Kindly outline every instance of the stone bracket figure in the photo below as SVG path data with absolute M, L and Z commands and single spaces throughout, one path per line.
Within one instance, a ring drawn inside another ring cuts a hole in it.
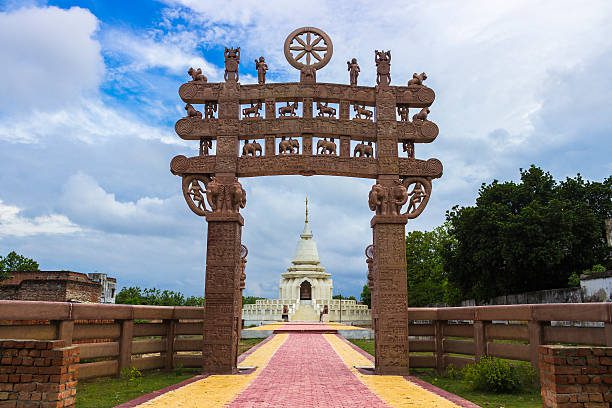
M 419 177 L 410 177 L 402 180 L 402 185 L 406 187 L 408 196 L 409 197 L 407 211 L 404 213 L 409 220 L 415 218 L 423 212 L 430 198 L 432 187 L 431 179 Z
M 211 177 L 204 175 L 190 175 L 188 176 L 183 176 L 182 187 L 184 197 L 188 205 L 193 212 L 200 216 L 205 216 L 210 213 L 238 213 L 241 208 L 245 208 L 246 204 L 246 192 L 236 177 L 232 184 L 223 184 L 218 181 L 216 177 Z
M 238 82 L 239 78 L 238 70 L 240 59 L 240 47 L 236 48 L 228 48 L 226 47 L 224 52 L 225 62 L 225 71 L 224 78 L 226 82 Z
M 400 117 L 400 121 L 404 122 L 408 122 L 409 120 L 409 110 L 408 106 L 402 105 L 398 106 L 397 105 L 397 110 L 398 114 Z
M 357 62 L 357 58 L 352 58 L 352 60 L 347 62 L 349 74 L 350 84 L 352 86 L 357 86 L 358 77 L 360 72 L 360 68 Z
M 208 156 L 209 152 L 212 148 L 212 139 L 208 138 L 200 138 L 200 142 L 199 153 L 200 156 Z
M 407 157 L 413 159 L 415 158 L 415 149 L 414 142 L 410 140 L 409 141 L 405 141 L 402 143 L 403 151 L 407 153 Z
M 369 195 L 369 206 L 371 210 L 376 212 L 377 215 L 391 216 L 396 215 L 400 215 L 402 206 L 408 201 L 408 194 L 405 186 L 398 180 L 394 180 L 391 185 L 385 185 L 378 183 L 373 186 Z
M 217 103 L 213 102 L 207 102 L 205 105 L 205 119 L 215 119 L 215 113 L 217 110 Z
M 381 51 L 375 50 L 375 61 L 377 69 L 377 85 L 385 86 L 390 84 L 391 80 L 390 72 L 391 54 L 390 50 L 388 51 Z
M 258 84 L 263 85 L 261 84 L 265 84 L 266 74 L 268 67 L 267 62 L 266 64 L 265 59 L 262 55 L 261 57 L 260 55 L 259 60 L 255 59 L 255 65 L 258 75 Z

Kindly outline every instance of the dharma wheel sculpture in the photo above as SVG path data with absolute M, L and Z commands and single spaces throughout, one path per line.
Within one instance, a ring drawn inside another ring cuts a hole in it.
M 406 86 L 391 85 L 391 51 L 375 51 L 373 57 L 377 75 L 376 86 L 360 86 L 357 82 L 361 69 L 355 57 L 347 60 L 349 84 L 321 83 L 316 82 L 316 72 L 329 62 L 333 54 L 333 43 L 326 33 L 314 26 L 295 29 L 285 40 L 284 52 L 289 64 L 300 71 L 299 82 L 266 83 L 266 73 L 273 68 L 262 56 L 254 61 L 258 76 L 258 84 L 239 83 L 240 48 L 225 48 L 225 82 L 210 83 L 201 69 L 189 68 L 190 81 L 180 85 L 179 95 L 186 104 L 186 116 L 176 121 L 175 130 L 182 139 L 199 141 L 199 154 L 193 157 L 177 156 L 171 160 L 171 173 L 181 177 L 184 197 L 192 212 L 206 218 L 208 225 L 206 265 L 204 337 L 204 371 L 210 373 L 236 373 L 247 250 L 240 241 L 244 221 L 239 211 L 246 206 L 246 193 L 240 182 L 240 178 L 274 175 L 329 175 L 375 179 L 368 198 L 368 205 L 375 214 L 372 219 L 373 243 L 367 249 L 368 281 L 372 290 L 372 312 L 376 343 L 375 362 L 377 374 L 408 374 L 408 328 L 405 244 L 405 224 L 422 213 L 432 194 L 432 180 L 442 176 L 442 162 L 433 158 L 425 160 L 415 158 L 415 144 L 434 142 L 439 132 L 438 126 L 427 118 L 436 93 L 424 84 L 428 75 L 413 73 Z

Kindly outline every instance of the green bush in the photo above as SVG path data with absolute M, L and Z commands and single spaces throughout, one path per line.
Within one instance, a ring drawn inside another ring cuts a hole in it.
M 126 367 L 122 369 L 120 375 L 123 380 L 125 380 L 126 385 L 140 385 L 143 375 L 141 371 L 133 366 L 129 366 L 131 367 Z
M 478 363 L 468 365 L 464 369 L 464 378 L 472 389 L 476 390 L 500 393 L 517 391 L 522 388 L 523 382 L 519 370 L 514 366 L 504 360 L 492 357 L 482 357 Z

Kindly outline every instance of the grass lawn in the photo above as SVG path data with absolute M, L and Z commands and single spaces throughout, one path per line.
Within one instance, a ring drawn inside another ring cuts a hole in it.
M 538 408 L 542 407 L 542 403 L 539 388 L 533 387 L 511 394 L 497 394 L 471 390 L 466 382 L 461 379 L 447 377 L 438 375 L 433 369 L 412 369 L 411 374 L 424 380 L 440 388 L 460 396 L 485 408 Z M 349 340 L 354 344 L 372 355 L 374 354 L 374 340 Z
M 78 381 L 77 393 L 76 408 L 110 408 L 122 403 L 159 389 L 178 383 L 200 373 L 199 369 L 184 369 L 172 371 L 152 370 L 143 372 L 143 377 L 139 379 L 131 381 L 121 378 L 109 377 Z M 243 353 L 263 340 L 264 339 L 242 339 L 239 345 L 239 353 Z

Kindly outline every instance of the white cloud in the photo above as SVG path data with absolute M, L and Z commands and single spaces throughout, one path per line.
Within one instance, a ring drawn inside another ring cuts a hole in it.
M 9 236 L 18 237 L 25 237 L 44 234 L 70 234 L 82 231 L 81 227 L 71 222 L 65 215 L 57 214 L 52 214 L 28 218 L 19 214 L 23 211 L 18 207 L 5 204 L 0 199 L 0 238 Z
M 139 235 L 143 234 L 167 236 L 174 235 L 183 224 L 175 215 L 174 211 L 181 203 L 182 197 L 174 196 L 167 199 L 162 199 L 155 197 L 143 197 L 133 201 L 119 201 L 113 193 L 108 192 L 100 186 L 96 180 L 87 174 L 79 173 L 70 177 L 65 185 L 60 201 L 62 210 L 80 224 L 92 228 L 109 233 L 115 233 Z
M 121 113 L 116 109 L 108 106 L 98 99 L 83 99 L 80 106 L 67 109 L 44 111 L 34 111 L 27 117 L 22 116 L 0 122 L 0 138 L 9 142 L 26 143 L 34 143 L 44 139 L 50 139 L 59 134 L 92 144 L 98 143 L 110 138 L 139 138 L 147 140 L 159 140 L 164 143 L 181 144 L 181 140 L 174 135 L 174 130 L 158 126 L 149 125 L 127 113 Z
M 93 38 L 99 26 L 97 18 L 88 10 L 76 7 L 66 10 L 55 7 L 23 8 L 8 12 L 0 12 L 0 53 L 2 57 L 2 75 L 0 75 L 0 110 L 1 114 L 20 113 L 32 120 L 36 110 L 51 110 L 62 107 L 79 105 L 82 95 L 96 94 L 104 74 L 104 65 L 100 52 L 100 44 Z

